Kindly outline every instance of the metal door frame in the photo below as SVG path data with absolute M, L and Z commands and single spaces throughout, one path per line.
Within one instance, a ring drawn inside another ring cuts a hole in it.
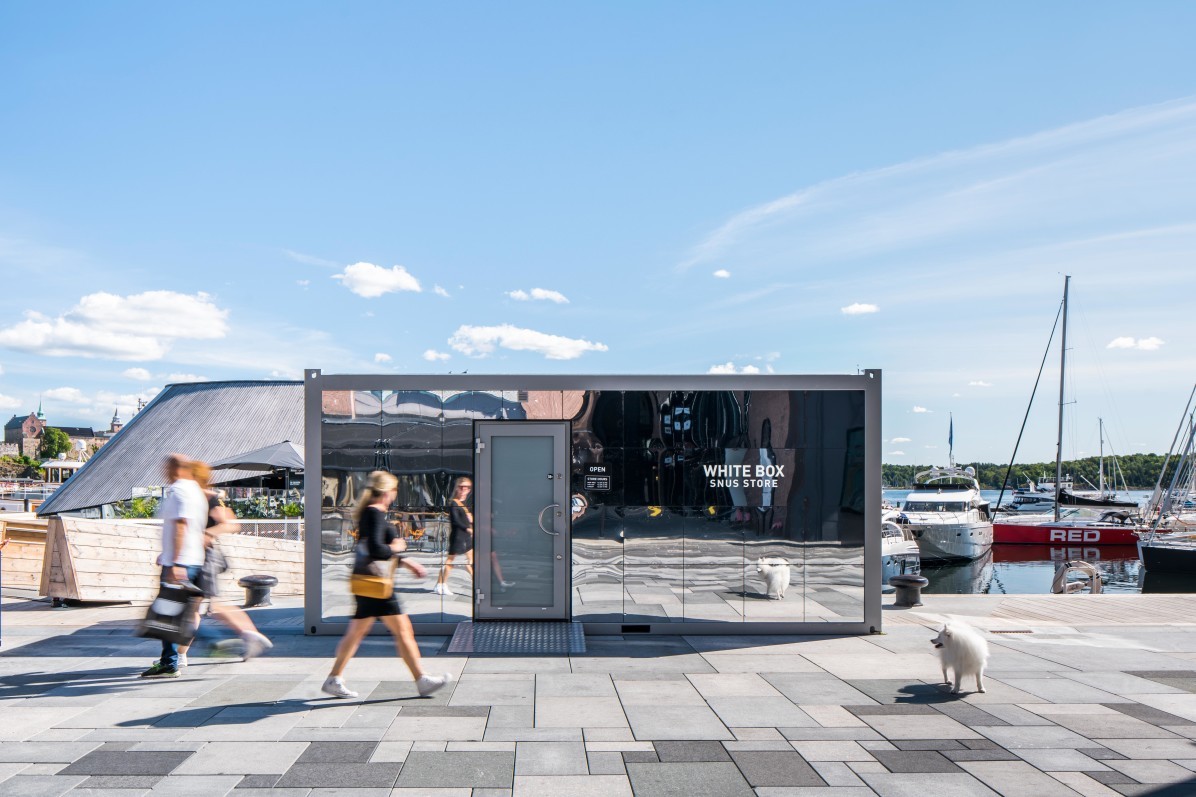
M 571 422 L 564 421 L 475 420 L 473 433 L 475 442 L 474 465 L 474 516 L 475 532 L 473 617 L 475 621 L 498 620 L 571 620 L 571 576 L 572 572 L 570 492 L 571 474 Z M 541 530 L 554 535 L 552 551 L 553 561 L 553 606 L 541 608 L 531 607 L 496 607 L 492 605 L 488 586 L 491 582 L 491 535 L 490 531 L 491 471 L 490 457 L 493 437 L 516 437 L 541 436 L 552 438 L 553 466 L 548 476 L 553 482 L 552 494 L 555 510 L 540 512 Z

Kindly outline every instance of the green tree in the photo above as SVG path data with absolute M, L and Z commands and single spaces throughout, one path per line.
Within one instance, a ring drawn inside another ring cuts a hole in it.
M 47 427 L 44 431 L 38 453 L 43 459 L 55 459 L 60 454 L 68 452 L 71 448 L 71 442 L 69 436 L 59 428 Z

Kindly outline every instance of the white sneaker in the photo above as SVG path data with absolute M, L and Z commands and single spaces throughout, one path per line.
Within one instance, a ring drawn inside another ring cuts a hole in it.
M 438 594 L 445 596 L 452 596 L 456 594 L 445 584 L 438 584 L 434 590 Z
M 181 653 L 183 654 L 179 654 L 178 663 L 178 669 L 186 668 L 188 665 L 188 657 L 186 653 Z
M 417 690 L 420 696 L 428 696 L 448 684 L 452 680 L 452 676 L 449 672 L 439 676 L 422 675 L 416 682 Z
M 241 636 L 242 641 L 244 642 L 245 648 L 243 655 L 243 661 L 248 661 L 273 647 L 273 643 L 268 638 L 262 634 L 254 631 L 246 631 Z
M 509 588 L 515 586 L 516 582 L 512 581 L 507 581 L 503 580 L 505 581 L 500 581 L 500 585 L 504 588 Z
M 358 697 L 358 693 L 347 688 L 342 678 L 329 676 L 322 686 L 321 691 L 332 696 L 340 698 L 354 698 Z
M 435 594 L 442 595 L 444 594 L 444 585 L 438 582 L 434 586 L 433 591 Z

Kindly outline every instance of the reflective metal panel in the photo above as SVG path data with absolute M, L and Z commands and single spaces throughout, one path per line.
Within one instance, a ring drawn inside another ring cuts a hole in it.
M 805 604 L 804 619 L 808 621 L 858 622 L 864 619 L 864 570 L 862 565 L 847 566 L 823 565 L 811 565 L 806 568 L 804 599 Z
M 683 571 L 678 567 L 633 565 L 627 564 L 624 568 L 624 603 L 625 623 L 684 622 L 684 606 L 683 597 L 685 588 Z
M 684 573 L 684 617 L 687 622 L 717 622 L 738 623 L 743 621 L 743 609 L 745 598 L 744 571 L 740 563 L 714 566 L 686 566 Z

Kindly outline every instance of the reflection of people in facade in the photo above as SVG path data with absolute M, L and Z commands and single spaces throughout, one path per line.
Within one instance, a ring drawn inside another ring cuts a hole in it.
M 449 596 L 454 594 L 447 584 L 453 561 L 457 556 L 464 556 L 466 561 L 465 568 L 472 580 L 473 574 L 473 516 L 466 503 L 472 488 L 471 478 L 462 476 L 457 478 L 454 483 L 449 507 L 450 523 L 449 545 L 445 562 L 433 591 L 437 594 Z
M 355 596 L 357 610 L 337 648 L 334 664 L 321 690 L 335 697 L 348 698 L 356 697 L 357 693 L 348 689 L 342 678 L 343 671 L 376 619 L 381 619 L 395 639 L 397 651 L 415 679 L 420 696 L 429 695 L 451 681 L 451 675 L 431 676 L 423 673 L 421 658 L 410 620 L 403 614 L 396 595 L 392 594 L 388 599 Z M 419 578 L 426 574 L 425 568 L 413 560 L 400 557 L 405 545 L 396 528 L 387 521 L 386 512 L 397 496 L 397 479 L 389 473 L 375 470 L 370 475 L 367 486 L 359 498 L 355 514 L 359 540 L 356 552 L 355 572 L 360 564 L 389 561 L 392 557 L 399 557 L 399 563 Z

